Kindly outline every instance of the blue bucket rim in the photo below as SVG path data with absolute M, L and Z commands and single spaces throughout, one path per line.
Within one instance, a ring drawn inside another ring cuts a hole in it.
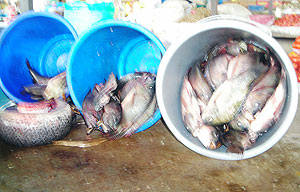
M 109 20 L 100 21 L 94 24 L 88 28 L 83 31 L 80 36 L 78 41 L 74 44 L 70 52 L 70 57 L 68 63 L 66 72 L 67 84 L 70 94 L 72 100 L 76 107 L 81 111 L 82 107 L 79 103 L 74 93 L 71 81 L 72 77 L 71 71 L 72 67 L 71 63 L 73 63 L 75 55 L 74 53 L 78 52 L 79 48 L 82 47 L 83 43 L 92 35 L 98 31 L 106 28 L 115 27 L 126 27 L 137 31 L 143 34 L 149 38 L 149 39 L 155 43 L 155 44 L 159 49 L 162 55 L 166 52 L 166 48 L 165 48 L 160 40 L 151 32 L 149 30 L 138 24 L 127 21 L 124 21 L 112 19 L 107 19 Z M 150 119 L 141 126 L 136 132 L 137 133 L 145 130 L 149 128 L 153 125 L 161 118 L 161 114 L 158 108 L 151 119 Z
M 28 11 L 26 12 L 21 14 L 16 17 L 16 20 L 15 20 L 7 27 L 2 30 L 0 34 L 0 49 L 6 37 L 11 31 L 14 27 L 25 20 L 35 17 L 45 17 L 57 20 L 66 26 L 70 31 L 76 42 L 78 38 L 78 35 L 76 31 L 72 25 L 66 20 L 62 17 L 56 14 L 52 13 L 44 12 L 40 12 Z M 0 87 L 6 96 L 10 99 L 17 103 L 22 102 L 24 102 L 23 101 L 17 98 L 7 90 L 6 86 L 3 84 L 2 79 L 0 76 Z
M 35 17 L 37 16 L 42 17 L 46 17 L 56 19 L 58 20 L 67 26 L 67 27 L 71 32 L 74 37 L 75 41 L 76 40 L 78 39 L 78 35 L 76 31 L 72 25 L 65 19 L 63 17 L 53 13 L 45 12 L 41 12 L 27 11 L 17 16 L 15 20 L 8 26 L 1 31 L 0 38 L 0 47 L 3 42 L 5 36 L 19 23 L 20 23 L 29 18 Z

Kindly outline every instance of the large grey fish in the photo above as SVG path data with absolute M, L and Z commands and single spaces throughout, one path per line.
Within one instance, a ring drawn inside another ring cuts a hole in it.
M 100 115 L 99 112 L 96 111 L 94 105 L 94 96 L 90 90 L 84 99 L 82 105 L 82 114 L 87 127 L 90 129 L 93 129 L 98 127 L 98 125 L 97 124 L 100 119 Z
M 32 78 L 33 82 L 39 85 L 47 85 L 49 80 L 51 79 L 48 77 L 44 77 L 40 75 L 32 68 L 28 59 L 26 59 L 26 65 L 30 74 Z
M 242 41 L 243 40 L 239 41 L 235 40 L 231 40 L 227 42 L 226 50 L 228 54 L 229 54 L 233 56 L 237 56 L 242 53 L 243 54 L 247 52 L 248 51 L 246 42 Z
M 140 78 L 135 79 L 136 83 L 121 102 L 122 112 L 122 116 L 120 124 L 118 126 L 116 131 L 108 137 L 112 139 L 117 139 L 124 136 L 129 136 L 133 134 L 140 126 L 134 126 L 135 122 L 139 122 L 142 118 L 146 111 L 150 108 L 154 108 L 156 105 L 156 98 L 155 100 L 155 104 L 153 104 L 153 98 L 155 95 L 155 84 L 156 76 L 152 74 L 148 73 L 144 73 Z M 153 111 L 150 116 L 152 116 L 155 110 L 150 110 Z
M 196 94 L 198 98 L 202 100 L 205 104 L 207 104 L 212 94 L 212 91 L 205 78 L 204 77 L 199 65 L 197 64 L 195 64 L 190 70 L 188 74 L 188 79 Z
M 0 112 L 0 138 L 7 143 L 12 144 L 18 146 L 27 146 L 42 145 L 50 143 L 54 140 L 60 139 L 66 135 L 70 131 L 72 123 L 73 117 L 73 113 L 70 106 L 64 101 L 56 100 L 56 104 L 53 109 L 46 113 L 20 113 L 15 109 L 7 109 Z
M 229 62 L 233 59 L 233 57 L 227 54 L 221 54 L 217 56 L 208 61 L 205 68 L 204 75 L 207 80 L 209 84 L 214 90 L 218 88 L 226 79 L 227 81 L 228 66 Z
M 115 75 L 112 73 L 111 72 L 108 79 L 103 86 L 98 86 L 100 89 L 96 89 L 97 93 L 94 93 L 94 102 L 93 100 L 94 106 L 96 111 L 100 111 L 106 104 L 108 104 L 112 95 L 112 92 L 116 90 L 118 85 L 117 82 Z M 95 87 L 97 88 L 97 86 Z
M 249 133 L 253 142 L 256 141 L 256 140 L 261 133 L 265 132 L 275 124 L 278 120 L 281 114 L 282 109 L 284 108 L 284 104 L 286 99 L 286 78 L 285 73 L 282 69 L 280 80 L 279 83 L 271 97 L 269 98 L 264 107 L 259 114 L 257 114 L 249 129 Z
M 103 123 L 102 128 L 105 133 L 112 132 L 116 130 L 121 120 L 122 116 L 122 110 L 120 102 L 113 99 L 110 102 L 104 106 L 103 110 L 102 119 Z
M 66 77 L 66 72 L 63 72 L 51 78 L 47 77 L 40 76 L 39 74 L 32 69 L 28 60 L 26 60 L 26 64 L 28 68 L 30 74 L 33 80 L 34 84 L 29 86 L 24 86 L 25 91 L 36 96 L 41 96 L 39 97 L 35 97 L 40 100 L 43 99 L 41 98 L 48 100 L 52 99 L 56 99 L 62 96 L 65 100 L 65 96 L 69 93 L 67 86 Z
M 116 129 L 120 131 L 115 132 L 112 134 L 111 134 L 109 138 L 112 139 L 117 139 L 122 137 L 126 137 L 130 136 L 136 132 L 139 127 L 141 127 L 141 126 L 152 118 L 154 114 L 157 109 L 157 102 L 155 94 L 148 106 L 139 118 L 135 121 L 130 123 L 126 123 L 124 128 L 123 124 L 122 126 L 120 123 L 118 128 Z
M 52 99 L 56 99 L 62 96 L 65 100 L 66 95 L 70 92 L 69 91 L 67 87 L 66 76 L 66 72 L 63 72 L 53 77 L 48 81 L 47 85 L 43 94 L 43 97 L 47 100 Z
M 125 85 L 129 82 L 136 79 L 141 77 L 144 73 L 148 73 L 146 72 L 137 72 L 133 73 L 130 73 L 123 76 L 119 79 L 117 83 L 118 83 L 118 89 L 122 89 L 124 86 Z
M 246 71 L 252 70 L 254 68 L 258 68 L 259 66 L 267 71 L 267 66 L 264 66 L 264 64 L 260 62 L 260 55 L 257 53 L 253 52 L 249 52 L 245 54 L 240 54 L 237 56 L 232 58 L 229 63 L 228 66 L 228 70 L 227 77 L 228 79 L 232 79 L 238 76 Z
M 256 68 L 253 70 L 247 71 L 241 74 L 235 78 L 226 80 L 213 94 L 207 106 L 206 110 L 202 113 L 202 118 L 206 124 L 211 125 L 218 125 L 225 124 L 232 120 L 235 115 L 239 110 L 249 91 L 250 91 L 252 82 L 261 75 L 263 68 Z
M 255 85 L 249 93 L 246 99 L 244 104 L 243 104 L 241 112 L 235 117 L 235 119 L 230 122 L 230 125 L 233 129 L 247 131 L 250 126 L 251 123 L 255 118 L 256 113 L 260 112 L 269 98 L 273 93 L 279 82 L 280 76 L 280 70 L 278 66 L 274 65 L 272 65 L 268 71 L 268 72 L 263 75 L 262 76 L 262 77 L 258 79 L 256 84 Z
M 211 149 L 215 149 L 219 147 L 220 146 L 219 137 L 219 133 L 217 129 L 212 126 L 205 125 L 201 117 L 202 110 L 201 109 L 201 105 L 203 104 L 198 104 L 202 102 L 196 95 L 187 77 L 185 75 L 183 82 L 181 90 L 181 109 L 182 119 L 186 128 L 193 136 L 198 138 L 203 145 L 207 148 Z
M 137 86 L 138 82 L 139 84 L 140 82 L 136 80 L 140 78 L 144 78 L 146 77 L 154 80 L 156 79 L 156 75 L 152 73 L 146 72 L 134 72 L 136 73 L 131 73 L 124 76 L 119 79 L 118 83 L 119 95 L 120 101 L 123 101 L 124 99 L 132 89 L 133 87 Z
M 251 148 L 253 143 L 252 142 L 248 133 L 246 132 L 237 131 L 233 130 L 230 130 L 223 135 L 222 134 L 221 140 L 223 144 L 227 147 L 227 152 L 242 154 L 245 150 Z

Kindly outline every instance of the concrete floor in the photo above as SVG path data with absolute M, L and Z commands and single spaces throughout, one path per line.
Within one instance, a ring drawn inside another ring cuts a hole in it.
M 240 161 L 222 161 L 205 157 L 191 151 L 174 138 L 161 119 L 157 124 L 143 132 L 115 141 L 105 142 L 97 146 L 86 148 L 55 146 L 51 145 L 27 148 L 17 148 L 0 142 L 0 191 L 11 192 L 19 191 L 32 192 L 41 191 L 45 192 L 56 191 L 114 191 L 120 192 L 131 191 L 248 191 L 300 191 L 300 131 L 299 127 L 300 121 L 300 108 L 298 105 L 298 112 L 292 125 L 286 135 L 272 148 L 266 152 L 254 158 Z M 76 125 L 66 139 L 84 139 L 86 131 L 84 125 Z M 280 40 L 287 44 L 286 49 L 290 48 L 292 41 Z

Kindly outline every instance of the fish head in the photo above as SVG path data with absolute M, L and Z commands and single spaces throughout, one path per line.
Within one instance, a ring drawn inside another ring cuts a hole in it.
M 219 123 L 218 117 L 218 113 L 214 112 L 208 108 L 205 108 L 207 109 L 203 112 L 205 113 L 202 113 L 202 120 L 203 120 L 205 124 L 210 125 L 218 125 Z
M 45 90 L 43 94 L 43 97 L 48 100 L 53 98 L 55 99 L 68 93 L 66 78 L 66 72 L 63 72 L 54 77 L 49 80 Z
M 204 146 L 209 149 L 216 149 L 220 147 L 221 145 L 221 143 L 219 139 L 220 134 L 218 130 L 214 127 L 212 126 L 204 125 L 195 131 L 194 136 L 197 137 Z
M 151 73 L 143 73 L 143 75 L 141 77 L 143 84 L 147 89 L 152 90 L 156 87 L 155 86 L 156 75 Z
M 244 113 L 241 112 L 241 113 L 236 116 L 229 124 L 231 128 L 237 131 L 248 131 L 248 130 L 250 127 L 251 122 L 245 117 Z

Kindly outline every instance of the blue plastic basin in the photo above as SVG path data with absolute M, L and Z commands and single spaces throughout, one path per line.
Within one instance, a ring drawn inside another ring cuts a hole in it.
M 157 73 L 157 70 L 165 50 L 163 45 L 154 34 L 139 25 L 124 21 L 108 20 L 99 22 L 84 32 L 82 36 L 71 49 L 70 58 L 67 70 L 67 82 L 71 97 L 75 105 L 81 110 L 82 108 L 82 103 L 88 91 L 92 89 L 96 83 L 104 83 L 108 76 L 112 72 L 119 78 L 126 74 L 138 71 Z M 147 129 L 159 120 L 161 115 L 158 109 L 154 114 L 153 118 L 140 127 L 137 132 Z
M 4 30 L 2 31 L 0 39 L 0 64 L 1 68 L 0 73 L 0 85 L 4 93 L 11 99 L 16 102 L 33 102 L 29 94 L 24 94 L 23 87 L 33 83 L 32 79 L 26 66 L 26 60 L 28 59 L 32 68 L 42 76 L 52 77 L 61 72 L 65 71 L 70 50 L 77 37 L 76 32 L 70 24 L 59 15 L 48 13 L 42 13 L 28 12 L 21 15 L 9 26 Z

